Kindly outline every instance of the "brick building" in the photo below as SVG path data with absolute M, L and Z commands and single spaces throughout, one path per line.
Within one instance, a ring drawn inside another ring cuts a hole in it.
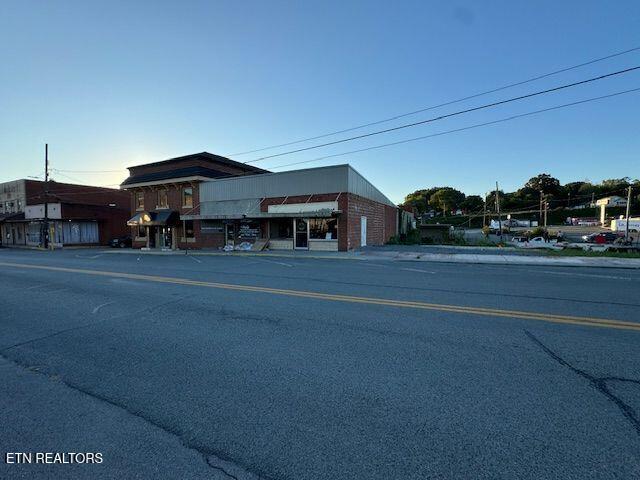
M 136 247 L 159 248 L 214 248 L 252 244 L 257 241 L 271 249 L 348 250 L 367 245 L 381 245 L 398 232 L 398 209 L 392 202 L 349 165 L 341 165 L 273 173 L 211 154 L 203 153 L 130 168 L 131 175 L 121 186 L 132 193 L 132 217 L 128 223 L 132 228 Z
M 46 198 L 49 222 L 49 235 L 54 247 L 60 247 L 66 245 L 106 245 L 111 238 L 128 234 L 125 221 L 128 217 L 130 199 L 128 194 L 116 189 L 64 183 L 50 181 L 45 195 L 45 184 L 41 181 L 23 179 L 0 184 L 0 227 L 3 246 L 40 246 L 44 228 L 44 204 Z
M 121 184 L 121 188 L 130 193 L 130 208 L 132 216 L 127 223 L 131 229 L 133 246 L 137 248 L 197 248 L 218 246 L 215 242 L 211 243 L 211 237 L 201 234 L 200 222 L 181 218 L 186 215 L 197 215 L 199 211 L 200 198 L 199 194 L 200 184 L 211 179 L 267 172 L 262 169 L 234 161 L 227 158 L 206 152 L 194 154 L 142 165 L 129 167 L 130 176 Z

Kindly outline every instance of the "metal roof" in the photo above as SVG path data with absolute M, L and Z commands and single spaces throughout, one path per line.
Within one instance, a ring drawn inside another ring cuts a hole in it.
M 222 201 L 280 197 L 332 193 L 351 193 L 381 203 L 396 207 L 394 203 L 348 164 L 320 167 L 307 169 L 223 178 L 203 182 L 200 186 L 200 203 Z

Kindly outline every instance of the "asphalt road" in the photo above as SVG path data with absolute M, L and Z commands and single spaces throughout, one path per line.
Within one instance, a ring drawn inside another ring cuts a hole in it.
M 61 252 L 0 250 L 0 446 L 0 478 L 309 479 L 640 479 L 640 270 L 499 266 L 246 256 L 138 256 L 75 249 Z M 101 452 L 101 465 L 6 464 L 5 452 Z

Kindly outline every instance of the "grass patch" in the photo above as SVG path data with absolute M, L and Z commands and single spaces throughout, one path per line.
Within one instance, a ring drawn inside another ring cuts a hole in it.
M 617 252 L 605 251 L 601 252 L 589 251 L 584 251 L 580 249 L 565 249 L 561 250 L 551 250 L 546 252 L 546 256 L 569 257 L 599 257 L 622 258 L 631 258 L 640 259 L 640 252 Z

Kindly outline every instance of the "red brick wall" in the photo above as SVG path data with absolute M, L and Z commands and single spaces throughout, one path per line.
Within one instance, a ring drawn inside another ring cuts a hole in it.
M 83 205 L 90 205 L 107 206 L 110 204 L 116 204 L 115 208 L 128 209 L 130 198 L 129 193 L 121 190 L 83 185 L 70 184 L 51 181 L 48 186 L 49 194 L 48 201 L 51 203 L 63 202 L 61 203 L 71 203 Z M 44 203 L 44 182 L 31 180 L 25 180 L 26 198 L 27 196 L 26 205 L 32 205 Z
M 142 191 L 144 194 L 144 205 L 143 210 L 146 211 L 156 210 L 158 203 L 158 192 L 163 189 L 167 191 L 168 209 L 176 211 L 182 215 L 189 214 L 195 214 L 199 213 L 199 182 L 191 183 L 169 184 L 150 187 L 143 187 L 133 188 L 128 190 L 130 197 L 130 208 L 133 217 L 136 213 L 136 193 Z M 193 207 L 183 208 L 182 201 L 182 187 L 192 187 L 193 191 Z
M 274 205 L 313 202 L 338 201 L 338 208 L 341 212 L 338 216 L 338 247 L 340 251 L 344 251 L 360 247 L 360 222 L 361 216 L 367 216 L 367 245 L 383 245 L 392 236 L 397 234 L 397 208 L 386 205 L 351 194 L 329 193 L 325 194 L 272 198 L 263 199 L 260 208 L 262 212 L 268 211 L 268 205 Z M 224 246 L 224 233 L 202 233 L 200 227 L 200 221 L 195 220 L 194 225 L 195 243 L 182 244 L 179 240 L 182 235 L 182 221 L 175 234 L 178 241 L 178 249 L 187 247 L 191 249 L 208 248 L 216 248 Z M 178 211 L 182 214 L 187 214 L 189 209 L 182 209 L 180 188 L 175 186 L 168 186 L 168 200 L 170 209 Z M 145 210 L 154 210 L 157 202 L 157 186 L 152 190 L 148 188 L 144 189 L 145 195 Z M 199 199 L 197 184 L 194 184 L 194 205 L 198 205 Z M 263 235 L 267 235 L 267 221 L 262 221 L 261 230 Z M 144 247 L 144 242 L 134 242 L 135 247 Z M 132 210 L 135 215 L 134 197 L 132 195 Z M 192 213 L 197 214 L 199 209 L 196 208 Z
M 155 210 L 158 205 L 158 192 L 163 189 L 167 190 L 168 209 L 179 212 L 180 215 L 195 214 L 199 213 L 199 182 L 182 182 L 184 183 L 162 185 L 149 187 L 140 187 L 129 189 L 131 217 L 140 211 L 136 209 L 136 193 L 140 191 L 144 193 L 144 206 L 143 211 L 148 211 Z M 197 243 L 184 243 L 179 240 L 183 236 L 183 223 L 180 221 L 175 231 L 176 239 L 178 248 L 199 248 L 202 246 L 217 246 L 218 242 L 209 237 L 216 236 L 208 234 L 201 236 L 199 221 L 194 221 L 194 233 Z M 193 207 L 189 207 L 183 208 L 182 201 L 182 187 L 191 187 L 193 190 Z M 140 242 L 135 242 L 135 228 L 131 228 L 131 234 L 134 241 L 134 247 L 140 248 L 146 246 L 146 241 Z M 203 245 L 198 246 L 199 242 Z
M 338 250 L 345 251 L 348 249 L 346 232 L 348 231 L 347 218 L 348 198 L 348 194 L 332 193 L 320 194 L 297 196 L 268 198 L 263 200 L 261 207 L 261 212 L 267 212 L 269 205 L 291 204 L 300 203 L 321 202 L 338 201 L 338 208 L 342 213 L 338 215 Z
M 348 225 L 347 244 L 346 248 L 350 250 L 361 247 L 361 216 L 367 217 L 367 245 L 381 245 L 387 242 L 391 236 L 396 235 L 397 231 L 397 212 L 395 207 L 386 205 L 352 194 L 348 194 L 348 198 L 347 221 Z

